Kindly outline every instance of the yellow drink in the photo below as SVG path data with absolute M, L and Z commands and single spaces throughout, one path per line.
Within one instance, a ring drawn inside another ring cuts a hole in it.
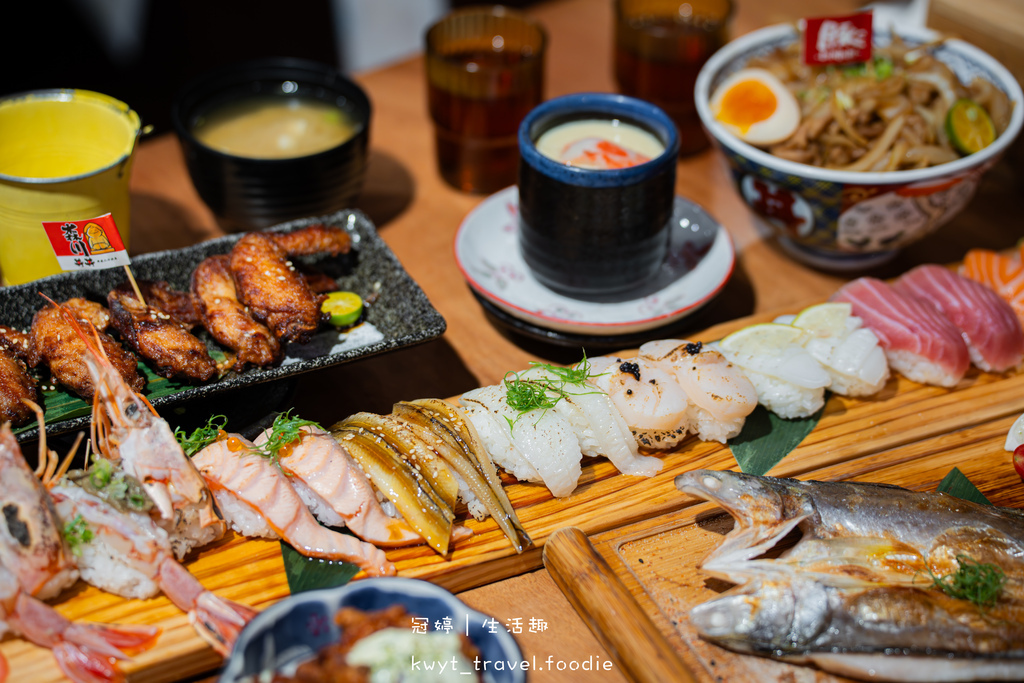
M 0 268 L 4 285 L 23 283 L 61 271 L 43 229 L 42 221 L 82 220 L 111 212 L 126 246 L 130 227 L 128 183 L 135 145 L 141 127 L 138 115 L 122 102 L 102 94 L 79 90 L 52 90 L 0 99 Z

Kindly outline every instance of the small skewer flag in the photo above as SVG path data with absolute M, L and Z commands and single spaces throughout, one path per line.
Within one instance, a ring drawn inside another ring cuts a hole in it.
M 75 221 L 46 221 L 42 223 L 61 269 L 65 271 L 96 270 L 130 265 L 130 259 L 111 214 L 110 213 L 94 218 Z
M 145 302 L 130 268 L 130 259 L 111 213 L 93 218 L 74 221 L 43 221 L 42 224 L 60 267 L 64 271 L 97 270 L 123 266 L 137 296 L 140 302 Z

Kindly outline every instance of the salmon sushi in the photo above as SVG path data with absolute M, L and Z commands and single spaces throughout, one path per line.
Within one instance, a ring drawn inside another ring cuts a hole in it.
M 1024 357 L 1024 335 L 1020 323 L 1010 305 L 991 289 L 979 283 L 961 276 L 942 266 L 931 264 L 916 267 L 899 278 L 894 285 L 895 289 L 903 294 L 927 303 L 935 307 L 959 329 L 966 344 L 972 362 L 984 371 L 1001 372 L 1019 365 Z
M 968 251 L 960 268 L 960 275 L 989 287 L 1009 304 L 1023 326 L 1024 323 L 1024 252 L 1022 246 L 1020 258 L 1009 257 L 990 250 L 982 249 L 973 249 Z
M 846 284 L 832 297 L 832 301 L 851 303 L 853 313 L 877 336 L 891 368 L 916 382 L 947 387 L 955 386 L 964 376 L 970 364 L 970 356 L 959 330 L 935 308 L 900 293 L 891 286 L 878 279 L 863 277 Z

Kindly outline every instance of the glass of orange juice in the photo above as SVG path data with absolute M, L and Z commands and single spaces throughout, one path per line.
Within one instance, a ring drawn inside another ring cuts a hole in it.
M 135 146 L 140 132 L 140 117 L 125 104 L 111 97 L 90 91 L 65 89 L 37 91 L 0 98 L 0 270 L 3 285 L 18 284 L 61 272 L 41 222 L 89 219 L 108 213 L 112 214 L 124 242 L 128 245 L 130 224 L 128 184 Z

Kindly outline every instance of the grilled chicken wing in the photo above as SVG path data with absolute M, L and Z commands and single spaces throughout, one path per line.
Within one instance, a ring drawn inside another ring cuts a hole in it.
M 267 233 L 277 244 L 283 252 L 291 256 L 321 254 L 328 254 L 333 257 L 343 253 L 348 253 L 351 247 L 351 237 L 348 232 L 340 228 L 330 227 L 318 224 L 288 233 Z
M 10 355 L 27 363 L 29 362 L 31 354 L 31 338 L 29 334 L 8 326 L 0 325 L 0 350 L 5 351 Z
M 268 328 L 254 320 L 239 301 L 235 285 L 230 268 L 230 257 L 226 255 L 208 257 L 192 272 L 191 291 L 203 325 L 216 340 L 236 353 L 238 363 L 259 366 L 266 366 L 275 363 L 280 357 L 282 349 L 281 345 Z
M 239 240 L 230 252 L 230 267 L 240 299 L 249 309 L 255 319 L 266 324 L 277 339 L 284 341 L 294 341 L 302 343 L 308 341 L 316 330 L 321 320 L 320 297 L 312 292 L 273 237 L 263 233 L 249 233 Z
M 34 366 L 43 361 L 48 365 L 53 378 L 87 400 L 92 398 L 95 388 L 84 360 L 86 353 L 85 344 L 71 324 L 64 318 L 59 307 L 49 304 L 35 313 L 31 329 L 32 351 L 29 364 Z M 146 382 L 138 372 L 136 358 L 105 333 L 99 332 L 100 341 L 110 361 L 129 385 L 136 391 L 142 391 Z M 64 304 L 83 325 L 84 331 L 91 334 L 92 320 L 100 321 L 106 328 L 109 315 L 101 305 L 82 299 L 74 298 Z
M 145 299 L 146 303 L 161 312 L 172 315 L 176 320 L 190 330 L 201 322 L 198 310 L 191 294 L 173 289 L 166 281 L 156 281 L 142 280 L 137 283 Z M 127 282 L 122 287 L 128 285 Z
M 156 307 L 141 303 L 127 281 L 107 294 L 113 324 L 126 344 L 142 357 L 150 361 L 161 376 L 192 381 L 207 381 L 217 373 L 217 366 L 203 342 L 189 332 L 175 316 Z
M 32 420 L 34 416 L 33 412 L 21 399 L 28 399 L 38 402 L 38 394 L 35 380 L 29 375 L 23 362 L 4 350 L 0 348 L 0 423 L 9 422 L 14 426 L 20 426 Z

